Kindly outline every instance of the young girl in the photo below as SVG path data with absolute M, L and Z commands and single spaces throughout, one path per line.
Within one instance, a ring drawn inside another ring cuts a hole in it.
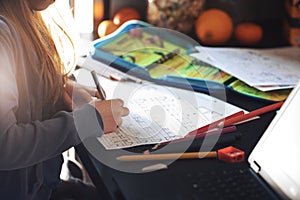
M 122 117 L 128 115 L 129 111 L 120 99 L 106 100 L 92 100 L 92 96 L 100 97 L 94 90 L 90 90 L 83 87 L 74 87 L 75 83 L 70 81 L 65 73 L 64 65 L 49 31 L 42 18 L 40 13 L 56 0 L 0 0 L 0 134 L 0 199 L 22 200 L 33 199 L 43 200 L 50 198 L 52 190 L 58 185 L 62 161 L 61 153 L 71 147 L 78 144 L 87 137 L 98 136 L 115 130 L 122 121 Z

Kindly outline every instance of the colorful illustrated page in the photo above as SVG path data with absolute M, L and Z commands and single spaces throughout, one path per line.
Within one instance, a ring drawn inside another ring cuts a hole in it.
M 156 35 L 147 32 L 140 28 L 136 28 L 122 33 L 100 47 L 98 48 L 101 50 L 110 53 L 123 59 L 128 62 L 133 63 L 146 70 L 151 78 L 159 78 L 165 75 L 174 75 L 178 76 L 212 80 L 222 83 L 231 78 L 232 76 L 206 63 L 200 61 L 189 55 L 195 49 L 188 49 L 170 42 Z

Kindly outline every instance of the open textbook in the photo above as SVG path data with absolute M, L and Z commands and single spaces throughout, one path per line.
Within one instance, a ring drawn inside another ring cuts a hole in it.
M 107 99 L 115 98 L 119 98 L 123 99 L 130 112 L 129 116 L 123 118 L 123 123 L 116 131 L 102 136 L 98 138 L 99 142 L 107 149 L 116 149 L 130 147 L 147 144 L 155 144 L 181 138 L 192 131 L 228 116 L 243 110 L 240 108 L 205 94 L 195 92 L 176 88 L 157 85 L 148 82 L 136 83 L 131 81 L 123 82 L 113 81 L 103 77 L 99 76 L 99 81 L 106 92 Z M 82 84 L 90 86 L 94 86 L 90 71 L 83 69 L 77 70 L 77 81 Z

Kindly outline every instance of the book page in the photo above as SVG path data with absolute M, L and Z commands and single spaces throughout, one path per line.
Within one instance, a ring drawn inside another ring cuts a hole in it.
M 99 142 L 107 149 L 116 149 L 130 147 L 147 144 L 154 144 L 169 141 L 183 137 L 190 132 L 218 120 L 242 110 L 242 109 L 230 104 L 205 94 L 197 93 L 192 91 L 157 85 L 148 82 L 144 82 L 140 84 L 132 82 L 122 82 L 112 81 L 106 78 L 98 76 L 99 81 L 106 92 L 107 99 L 120 98 L 124 100 L 125 104 L 130 110 L 130 114 L 123 118 L 123 124 L 114 132 L 106 134 L 98 138 Z M 78 82 L 83 81 L 82 83 L 93 85 L 91 76 L 89 71 L 83 69 L 77 78 Z

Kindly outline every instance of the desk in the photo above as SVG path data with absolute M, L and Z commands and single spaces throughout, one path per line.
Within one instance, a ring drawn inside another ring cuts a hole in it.
M 83 164 L 87 170 L 93 182 L 101 194 L 103 194 L 103 199 L 127 199 L 131 200 L 138 199 L 167 199 L 163 194 L 169 194 L 169 199 L 184 199 L 185 194 L 178 191 L 172 190 L 175 185 L 176 175 L 189 172 L 220 170 L 220 169 L 230 167 L 238 167 L 242 165 L 247 165 L 247 160 L 242 163 L 225 163 L 216 159 L 186 160 L 178 160 L 170 164 L 167 169 L 145 173 L 133 173 L 123 172 L 128 169 L 140 171 L 143 166 L 147 166 L 151 164 L 150 162 L 115 163 L 117 162 L 115 158 L 125 152 L 121 150 L 106 151 L 98 141 L 94 137 L 84 141 L 85 146 L 82 144 L 76 147 L 77 152 Z M 244 151 L 247 159 L 251 151 L 274 116 L 275 112 L 263 114 L 260 119 L 245 123 L 237 126 L 239 131 L 242 133 L 242 137 L 232 145 Z M 238 106 L 248 110 L 253 110 L 266 105 L 268 103 L 252 99 L 230 91 L 227 91 L 227 101 Z M 99 156 L 103 162 L 101 162 L 88 151 L 87 152 L 86 147 L 90 147 L 97 150 Z M 106 165 L 108 163 L 113 163 L 119 165 L 117 166 L 126 170 L 123 171 L 119 171 Z M 139 151 L 139 147 L 131 149 Z

